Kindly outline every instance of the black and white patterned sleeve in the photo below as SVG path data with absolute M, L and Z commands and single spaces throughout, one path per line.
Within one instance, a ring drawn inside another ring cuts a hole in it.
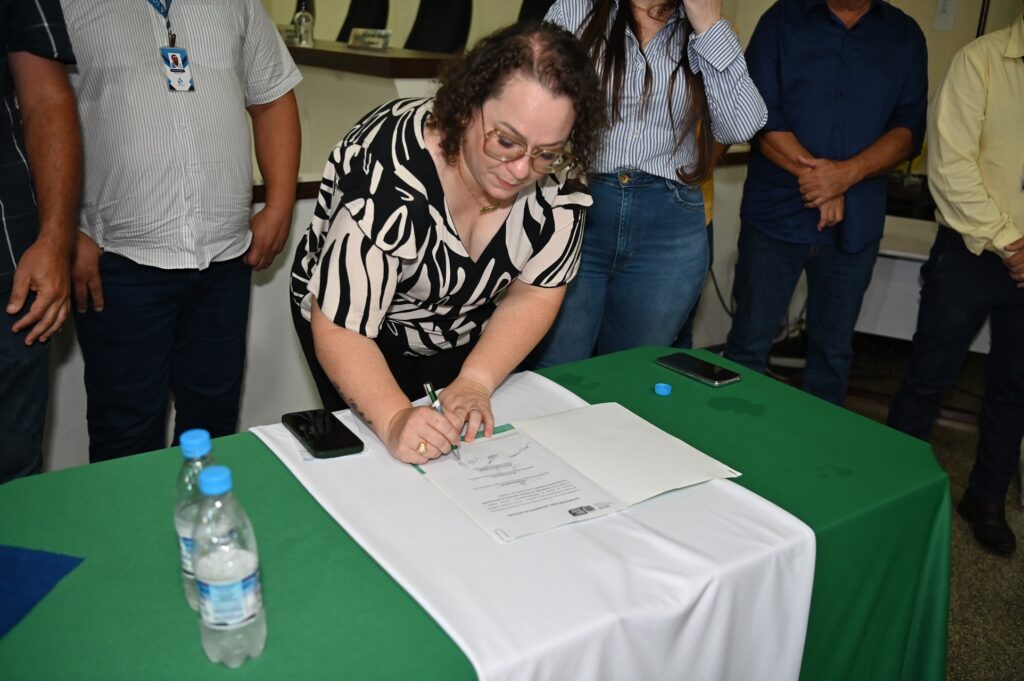
M 336 147 L 326 168 L 314 217 L 306 238 L 317 238 L 320 246 L 312 245 L 319 256 L 310 268 L 307 290 L 317 301 L 324 315 L 336 324 L 370 338 L 376 337 L 393 298 L 401 272 L 403 257 L 415 251 L 404 208 L 393 204 L 386 171 L 361 145 L 351 144 Z
M 536 226 L 542 237 L 541 243 L 522 269 L 518 278 L 525 283 L 541 287 L 553 288 L 567 284 L 576 276 L 579 266 L 586 210 L 592 203 L 592 199 L 585 185 L 577 179 L 570 179 L 559 182 L 553 177 L 541 179 L 535 192 L 537 203 L 531 202 L 525 220 L 539 220 L 543 222 Z M 527 233 L 531 231 L 527 224 Z

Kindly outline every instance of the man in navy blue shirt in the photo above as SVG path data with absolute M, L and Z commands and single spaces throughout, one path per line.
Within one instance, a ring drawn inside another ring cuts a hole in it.
M 80 145 L 75 103 L 64 65 L 75 61 L 58 0 L 0 0 L 0 298 L 5 312 L 0 315 L 0 483 L 41 470 L 43 429 L 48 397 L 48 339 L 60 329 L 66 317 L 70 287 L 69 270 L 80 184 Z
M 737 308 L 724 356 L 753 369 L 764 372 L 768 353 L 802 271 L 807 273 L 807 356 L 803 387 L 807 392 L 841 405 L 844 400 L 852 357 L 852 337 L 865 289 L 869 283 L 885 221 L 887 171 L 919 152 L 925 128 L 927 88 L 927 56 L 924 36 L 914 20 L 882 0 L 780 0 L 762 16 L 748 46 L 747 60 L 752 78 L 768 106 L 768 122 L 753 143 L 741 209 L 741 228 L 734 291 Z

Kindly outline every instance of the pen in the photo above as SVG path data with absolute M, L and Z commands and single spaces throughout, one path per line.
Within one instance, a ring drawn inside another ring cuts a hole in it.
M 431 407 L 435 409 L 440 414 L 444 415 L 444 410 L 434 389 L 431 382 L 424 383 L 424 388 L 427 396 L 431 403 Z M 451 453 L 457 461 L 461 462 L 461 458 L 459 446 L 456 442 L 452 446 Z

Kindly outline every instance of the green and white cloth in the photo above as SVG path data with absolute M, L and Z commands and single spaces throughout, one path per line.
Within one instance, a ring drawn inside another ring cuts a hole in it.
M 814 573 L 815 539 L 811 529 L 778 506 L 729 481 L 717 480 L 668 493 L 609 516 L 565 526 L 507 544 L 497 544 L 413 467 L 393 460 L 380 441 L 347 412 L 338 412 L 347 425 L 357 429 L 367 445 L 365 454 L 326 460 L 305 460 L 299 444 L 280 424 L 253 429 L 323 507 L 437 621 L 468 656 L 481 680 L 510 680 L 590 678 L 629 679 L 676 678 L 785 681 L 799 677 Z M 495 394 L 493 404 L 498 422 L 514 421 L 576 408 L 587 402 L 543 377 L 529 373 L 512 376 Z

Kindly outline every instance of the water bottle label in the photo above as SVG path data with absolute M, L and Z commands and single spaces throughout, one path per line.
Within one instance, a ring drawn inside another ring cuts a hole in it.
M 182 571 L 191 577 L 194 573 L 192 557 L 193 538 L 179 534 L 180 556 Z
M 198 580 L 196 584 L 200 603 L 200 614 L 204 623 L 209 627 L 227 629 L 242 625 L 255 618 L 262 610 L 262 600 L 258 570 L 242 580 L 217 583 L 211 583 Z

